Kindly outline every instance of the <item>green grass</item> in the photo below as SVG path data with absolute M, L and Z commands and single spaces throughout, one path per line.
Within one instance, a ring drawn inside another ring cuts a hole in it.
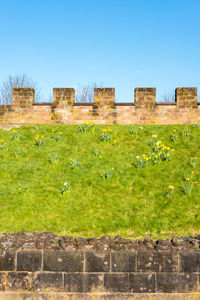
M 0 164 L 0 232 L 15 232 L 20 230 L 33 231 L 50 231 L 60 235 L 85 236 L 100 236 L 107 233 L 112 236 L 119 235 L 135 238 L 148 236 L 154 238 L 176 235 L 194 235 L 200 233 L 200 159 L 199 155 L 200 147 L 200 127 L 189 125 L 153 126 L 94 126 L 89 132 L 80 132 L 80 126 L 72 125 L 44 125 L 39 126 L 23 126 L 19 128 L 19 132 L 0 130 Z M 149 158 L 154 151 L 155 143 L 159 140 L 170 149 L 170 160 L 159 161 L 154 164 L 151 159 L 145 162 L 144 168 L 137 168 L 135 164 L 140 160 L 143 153 Z M 113 140 L 101 141 L 102 132 L 105 128 L 113 130 L 108 133 L 104 132 L 104 136 L 109 135 Z M 44 144 L 38 147 L 35 143 L 41 139 L 35 139 L 35 135 L 44 136 Z M 69 189 L 63 192 L 64 182 L 70 183 Z M 173 143 L 173 133 L 178 139 Z M 173 186 L 175 190 L 170 190 L 169 185 Z M 157 139 L 151 136 L 157 134 Z M 190 163 L 194 160 L 194 166 Z

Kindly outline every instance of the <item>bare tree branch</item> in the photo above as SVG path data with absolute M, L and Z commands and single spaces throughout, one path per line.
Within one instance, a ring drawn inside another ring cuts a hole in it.
M 10 75 L 7 80 L 4 81 L 0 87 L 0 104 L 4 104 L 4 105 L 13 103 L 12 102 L 12 89 L 16 87 L 27 87 L 34 88 L 35 90 L 35 101 L 39 101 L 40 99 L 40 94 L 41 90 L 40 89 L 35 82 L 32 81 L 32 79 L 28 78 L 26 74 L 21 74 L 23 75 L 16 75 L 14 76 Z
M 94 102 L 94 88 L 98 87 L 97 86 L 97 84 L 96 83 L 92 83 L 84 86 L 79 85 L 75 90 L 75 102 L 78 103 L 89 103 Z M 103 86 L 101 85 L 103 84 L 99 85 L 98 86 L 99 87 Z
M 164 92 L 161 96 L 161 102 L 175 102 L 175 92 L 174 90 L 170 90 L 168 91 L 164 91 Z

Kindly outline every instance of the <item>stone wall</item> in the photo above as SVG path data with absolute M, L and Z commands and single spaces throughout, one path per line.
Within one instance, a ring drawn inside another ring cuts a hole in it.
M 200 106 L 197 102 L 197 88 L 177 88 L 175 92 L 175 103 L 162 103 L 156 102 L 156 88 L 135 88 L 135 100 L 131 103 L 115 103 L 115 88 L 94 88 L 94 103 L 75 103 L 75 90 L 72 88 L 55 88 L 53 91 L 53 103 L 34 103 L 34 89 L 28 88 L 13 88 L 13 96 L 12 105 L 0 105 L 0 124 L 77 124 L 81 123 L 85 120 L 89 120 L 97 124 L 184 124 L 196 124 L 200 123 Z
M 170 240 L 161 240 L 153 241 L 149 239 L 132 241 L 118 236 L 112 240 L 108 235 L 101 238 L 87 238 L 89 239 L 66 237 L 59 237 L 50 233 L 38 233 L 20 232 L 15 234 L 5 234 L 0 237 L 0 299 L 92 299 L 186 299 L 191 300 L 200 299 L 200 236 L 196 237 L 180 238 L 176 237 Z

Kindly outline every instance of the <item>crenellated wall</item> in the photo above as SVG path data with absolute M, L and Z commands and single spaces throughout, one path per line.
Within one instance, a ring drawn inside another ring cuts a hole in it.
M 49 124 L 54 123 L 73 124 L 77 124 L 81 123 L 85 120 L 89 120 L 98 124 L 184 124 L 195 124 L 200 123 L 200 106 L 197 102 L 197 88 L 191 87 L 187 88 L 175 88 L 175 103 L 170 102 L 166 103 L 156 102 L 156 88 L 136 88 L 134 94 L 135 100 L 130 103 L 115 103 L 115 88 L 94 88 L 94 103 L 75 103 L 75 90 L 72 88 L 53 88 L 53 103 L 34 103 L 35 90 L 31 88 L 14 88 L 13 91 L 12 105 L 0 105 L 0 124 Z

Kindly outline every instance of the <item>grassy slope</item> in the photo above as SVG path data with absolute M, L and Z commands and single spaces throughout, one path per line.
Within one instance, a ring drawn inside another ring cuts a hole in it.
M 12 140 L 13 132 L 0 130 L 0 139 L 5 140 L 6 148 L 0 154 L 0 232 L 10 232 L 22 230 L 33 231 L 51 231 L 58 234 L 65 235 L 99 236 L 103 234 L 114 235 L 118 234 L 128 237 L 150 236 L 154 238 L 175 235 L 188 235 L 200 233 L 200 189 L 199 170 L 200 129 L 189 125 L 165 126 L 143 126 L 143 130 L 138 126 L 96 126 L 94 132 L 84 133 L 78 132 L 78 126 L 60 125 L 56 126 L 38 126 L 21 127 L 22 138 L 18 140 Z M 137 155 L 152 153 L 152 146 L 148 144 L 154 134 L 166 145 L 174 148 L 172 161 L 164 161 L 155 166 L 151 164 L 143 169 L 137 169 L 133 165 Z M 103 128 L 111 128 L 113 138 L 117 143 L 103 142 L 99 139 Z M 182 189 L 185 184 L 184 176 L 189 177 L 193 185 L 192 194 L 184 194 Z M 45 144 L 40 147 L 35 146 L 34 138 L 36 134 L 45 136 Z M 114 169 L 112 178 L 106 180 L 102 179 L 101 174 L 107 168 Z M 71 158 L 80 161 L 81 167 L 71 169 L 69 166 Z M 63 195 L 59 192 L 65 181 L 70 182 L 70 189 Z M 165 197 L 164 193 L 170 184 L 175 187 L 173 196 Z M 174 129 L 177 130 L 178 140 L 175 144 L 169 137 Z M 59 162 L 51 164 L 49 158 L 51 154 L 58 154 Z M 63 131 L 62 141 L 55 141 L 55 132 Z M 197 156 L 196 167 L 192 168 L 189 164 L 190 159 Z M 182 134 L 183 130 L 191 130 L 191 136 L 184 138 Z M 138 134 L 130 134 L 129 130 L 134 127 L 138 129 Z M 15 156 L 19 150 L 24 151 L 24 155 Z M 96 157 L 93 152 L 97 149 L 101 152 Z

